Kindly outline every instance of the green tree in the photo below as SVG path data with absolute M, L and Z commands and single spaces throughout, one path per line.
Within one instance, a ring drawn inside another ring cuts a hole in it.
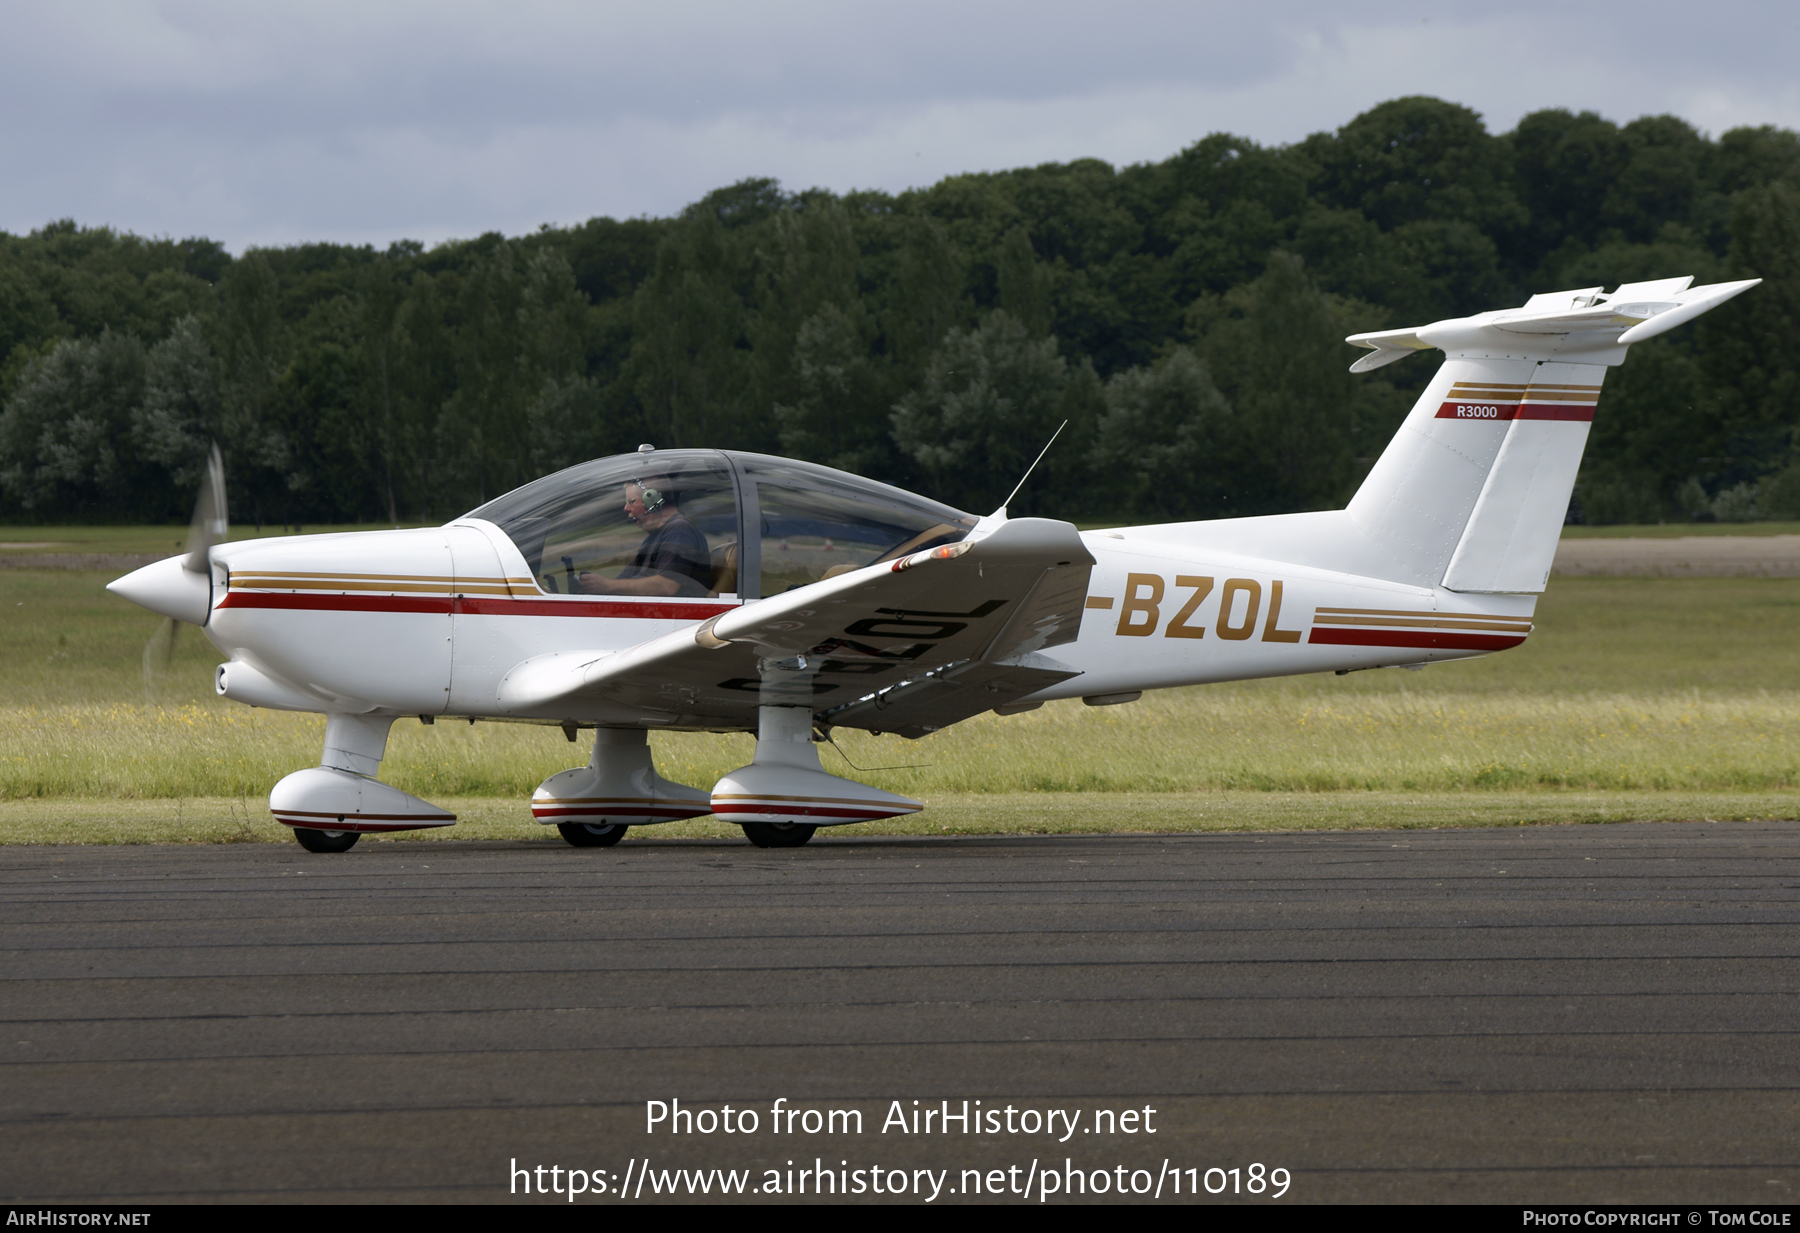
M 1722 194 L 1709 191 L 1713 176 L 1714 151 L 1708 142 L 1689 124 L 1675 116 L 1644 116 L 1625 125 L 1620 132 L 1628 156 L 1599 204 L 1604 226 L 1617 231 L 1626 242 L 1650 243 L 1668 223 L 1699 225 L 1702 231 L 1714 230 L 1705 223 L 1715 221 L 1722 240 L 1729 204 Z
M 909 382 L 922 372 L 949 330 L 967 323 L 972 310 L 964 291 L 967 274 L 965 257 L 952 242 L 945 227 L 930 215 L 917 214 L 906 216 L 897 269 L 881 319 L 888 351 Z
M 134 336 L 105 330 L 96 339 L 63 339 L 45 356 L 26 365 L 0 417 L 0 487 L 10 499 L 35 516 L 130 516 L 142 513 L 139 467 L 128 449 L 132 410 L 143 398 L 145 350 Z
M 1163 521 L 1203 517 L 1225 509 L 1233 483 L 1234 456 L 1232 410 L 1212 380 L 1206 366 L 1188 347 L 1178 347 L 1160 363 L 1117 374 L 1105 384 L 1105 413 L 1098 423 L 1092 457 L 1095 487 L 1112 494 L 1114 516 L 1132 515 Z
M 529 250 L 501 240 L 476 264 L 459 288 L 456 332 L 456 388 L 443 405 L 438 422 L 442 480 L 469 505 L 492 498 L 539 475 L 546 464 L 583 458 L 599 427 L 580 413 L 598 406 L 585 372 L 586 301 L 577 291 L 570 266 L 552 249 Z
M 1034 335 L 1048 335 L 1053 323 L 1055 280 L 1054 271 L 1040 262 L 1024 227 L 1020 226 L 1009 230 L 1000 241 L 997 263 L 998 273 L 998 305 Z
M 219 342 L 222 448 L 233 491 L 248 498 L 240 502 L 259 528 L 270 515 L 286 516 L 294 488 L 302 481 L 293 468 L 292 450 L 276 414 L 275 389 L 288 363 L 290 333 L 281 311 L 279 280 L 265 252 L 252 248 L 230 267 L 220 285 Z
M 1721 135 L 1713 160 L 1717 190 L 1731 195 L 1743 189 L 1762 188 L 1777 182 L 1800 188 L 1800 133 L 1771 126 L 1735 128 Z
M 178 322 L 168 337 L 150 348 L 146 359 L 142 402 L 131 411 L 131 438 L 143 458 L 163 469 L 173 490 L 184 494 L 197 489 L 205 470 L 212 446 L 222 438 L 223 411 L 216 360 L 196 317 L 189 316 Z
M 1723 447 L 1715 410 L 1702 397 L 1703 374 L 1690 349 L 1680 341 L 1664 338 L 1634 345 L 1624 366 L 1609 371 L 1578 478 L 1576 493 L 1584 519 L 1591 523 L 1650 523 L 1687 515 L 1677 491 L 1685 483 L 1699 484 L 1700 459 L 1717 455 Z
M 1726 485 L 1753 479 L 1800 460 L 1800 350 L 1795 340 L 1800 337 L 1800 186 L 1779 183 L 1739 192 L 1734 201 L 1727 274 L 1736 278 L 1761 277 L 1763 284 L 1704 318 L 1693 328 L 1706 382 L 1708 407 L 1715 408 L 1728 466 L 1718 481 Z
M 873 319 L 861 303 L 858 275 L 859 250 L 848 215 L 834 200 L 822 197 L 795 208 L 780 210 L 754 228 L 754 258 L 758 273 L 754 303 L 746 322 L 747 340 L 754 357 L 755 387 L 751 397 L 754 406 L 793 404 L 799 399 L 802 377 L 797 348 L 803 327 L 829 308 L 832 316 L 847 318 L 866 346 L 874 331 Z
M 1492 238 L 1509 232 L 1524 223 L 1527 214 L 1513 193 L 1512 148 L 1488 133 L 1478 114 L 1471 109 L 1429 97 L 1414 96 L 1386 102 L 1356 117 L 1332 136 L 1318 134 L 1304 142 L 1300 151 L 1316 164 L 1314 191 L 1328 206 L 1358 210 L 1386 231 L 1421 220 L 1468 222 Z
M 1228 508 L 1241 515 L 1339 507 L 1347 497 L 1356 471 L 1357 442 L 1376 405 L 1377 384 L 1361 384 L 1347 372 L 1352 353 L 1342 340 L 1348 331 L 1329 298 L 1311 281 L 1300 258 L 1277 251 L 1259 279 L 1222 297 L 1204 297 L 1191 308 L 1188 321 L 1196 337 L 1195 350 L 1205 359 L 1221 392 L 1235 409 L 1234 490 L 1227 496 Z
M 986 510 L 1001 502 L 1057 426 L 1070 373 L 1054 338 L 1034 338 L 1021 321 L 997 309 L 977 329 L 949 331 L 929 364 L 920 387 L 904 396 L 893 410 L 893 435 L 901 450 L 915 462 L 928 479 L 932 494 L 962 508 Z
M 1243 138 L 1213 133 L 1151 171 L 1145 186 L 1147 246 L 1167 263 L 1173 301 L 1184 306 L 1203 293 L 1220 293 L 1258 276 L 1270 250 L 1288 239 L 1293 223 L 1310 208 L 1307 179 L 1317 169 L 1305 154 L 1264 149 Z
M 748 265 L 741 241 L 710 211 L 692 211 L 674 227 L 658 249 L 656 269 L 635 294 L 631 372 L 633 390 L 644 411 L 646 439 L 661 446 L 762 448 L 773 442 L 772 409 L 757 410 L 749 394 L 756 375 L 746 336 Z
M 793 402 L 774 406 L 781 452 L 852 472 L 875 475 L 892 455 L 886 410 L 891 403 L 891 368 L 872 354 L 873 322 L 859 303 L 827 303 L 802 324 L 793 349 L 798 387 Z

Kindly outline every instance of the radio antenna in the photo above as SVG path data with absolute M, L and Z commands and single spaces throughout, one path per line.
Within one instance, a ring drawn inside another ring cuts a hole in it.
M 1068 423 L 1066 418 L 1052 436 L 1026 471 L 1000 508 L 1004 509 L 1010 506 L 1013 499 L 1022 488 L 1036 467 L 1042 460 Z

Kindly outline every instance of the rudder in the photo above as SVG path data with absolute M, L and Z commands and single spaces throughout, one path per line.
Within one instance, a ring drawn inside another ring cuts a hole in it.
M 1605 366 L 1546 363 L 1538 364 L 1529 384 L 1509 396 L 1517 398 L 1500 447 L 1442 581 L 1451 591 L 1481 593 L 1526 593 L 1542 591 L 1546 586 L 1605 374 Z

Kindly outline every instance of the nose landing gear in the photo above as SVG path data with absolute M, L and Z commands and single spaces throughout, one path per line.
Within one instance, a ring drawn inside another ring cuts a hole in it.
M 579 823 L 558 823 L 557 827 L 564 840 L 574 847 L 602 847 L 615 845 L 624 837 L 628 827 L 623 824 L 595 824 Z
M 345 853 L 354 846 L 360 837 L 357 831 L 327 831 L 296 827 L 292 830 L 294 837 L 305 850 L 315 853 Z
M 740 824 L 747 839 L 758 848 L 780 848 L 797 847 L 805 844 L 812 838 L 817 829 L 816 825 L 787 823 L 747 823 Z

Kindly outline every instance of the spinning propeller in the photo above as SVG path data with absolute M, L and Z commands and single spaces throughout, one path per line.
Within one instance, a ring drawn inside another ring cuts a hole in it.
M 211 449 L 191 523 L 183 569 L 210 578 L 210 548 L 224 540 L 228 531 L 227 503 L 222 455 L 215 443 Z
M 140 569 L 115 581 L 106 588 L 166 617 L 145 645 L 143 659 L 146 693 L 151 691 L 155 678 L 171 664 L 176 643 L 178 622 L 203 624 L 209 614 L 211 599 L 211 548 L 224 540 L 229 526 L 222 456 L 216 444 L 211 449 L 198 494 L 184 554 Z

